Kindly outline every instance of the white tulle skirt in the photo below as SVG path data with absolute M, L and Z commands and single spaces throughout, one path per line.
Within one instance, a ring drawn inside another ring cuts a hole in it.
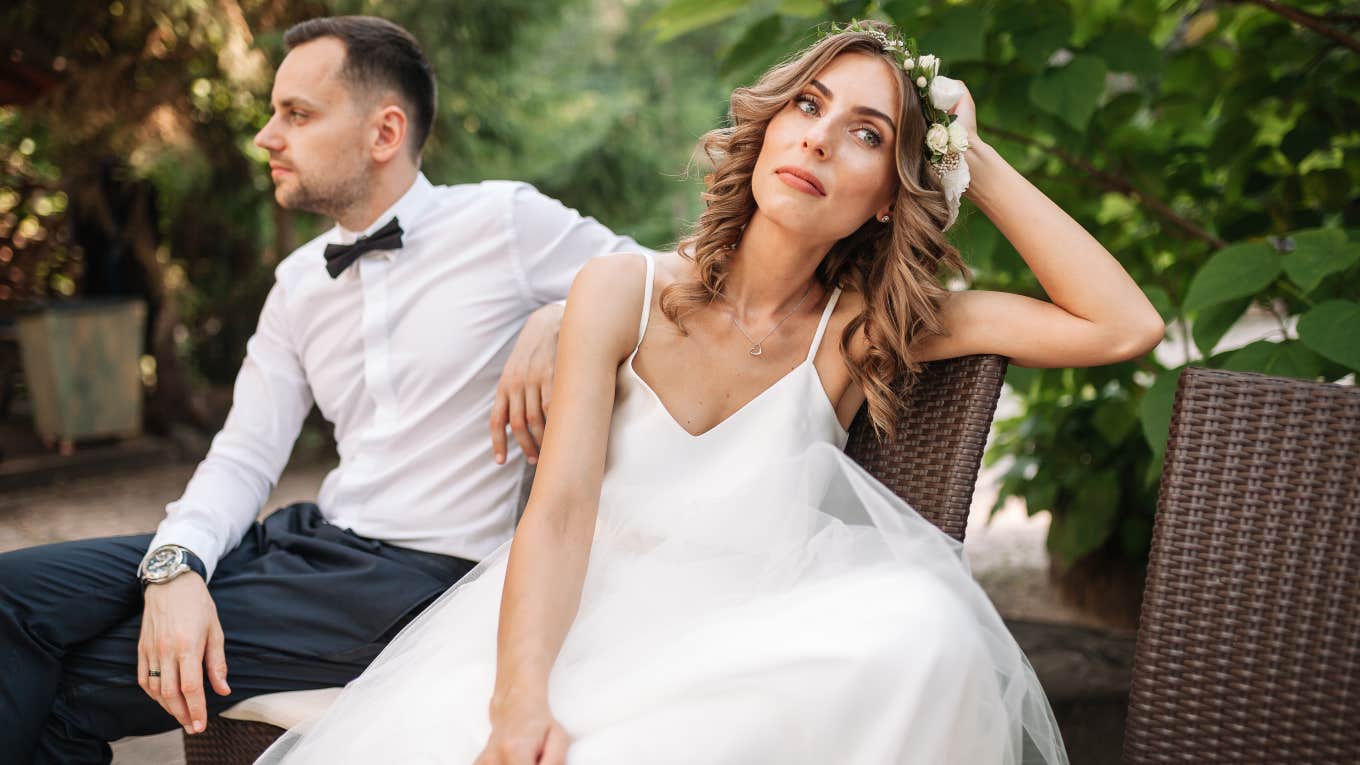
M 797 458 L 764 466 L 734 487 L 703 496 L 691 486 L 630 486 L 606 479 L 580 607 L 550 676 L 550 710 L 572 737 L 570 765 L 812 763 L 961 763 L 1066 763 L 1066 756 L 1053 714 L 1031 666 L 969 571 L 959 543 L 947 537 L 832 445 L 817 444 Z M 498 617 L 508 543 L 411 623 L 321 719 L 287 734 L 260 761 L 267 763 L 472 763 L 490 734 L 488 706 L 494 684 Z

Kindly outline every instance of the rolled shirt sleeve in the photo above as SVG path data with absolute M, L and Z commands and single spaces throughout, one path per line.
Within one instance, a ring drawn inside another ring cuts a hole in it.
M 303 421 L 314 400 L 289 330 L 284 288 L 276 283 L 266 298 L 255 334 L 248 340 L 246 356 L 235 381 L 232 408 L 222 429 L 213 440 L 208 454 L 197 467 L 182 496 L 169 505 L 147 552 L 166 544 L 178 544 L 192 551 L 204 561 L 209 580 L 220 558 L 237 545 L 267 499 L 288 460 Z
M 515 183 L 512 191 L 510 216 L 512 260 L 518 271 L 523 298 L 531 309 L 545 304 L 564 301 L 574 278 L 586 261 L 595 256 L 619 252 L 641 252 L 647 250 L 630 237 L 618 235 L 592 217 L 584 216 L 553 198 L 545 195 L 529 184 Z

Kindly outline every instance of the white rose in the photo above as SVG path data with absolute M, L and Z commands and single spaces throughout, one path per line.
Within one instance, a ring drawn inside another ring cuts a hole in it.
M 962 152 L 968 149 L 969 144 L 966 129 L 961 122 L 955 121 L 948 126 L 948 141 L 950 148 L 957 152 Z
M 927 83 L 926 77 L 922 76 L 918 76 L 915 82 L 916 82 L 917 87 L 925 87 Z
M 915 62 L 913 58 L 907 57 L 903 63 L 903 67 L 909 72 L 914 68 Z
M 932 105 L 937 109 L 948 112 L 961 98 L 965 91 L 963 84 L 958 80 L 943 76 L 937 76 L 931 82 L 929 94 Z
M 936 123 L 929 128 L 926 137 L 926 144 L 933 151 L 942 154 L 946 153 L 949 145 L 950 137 L 948 128 L 942 124 Z
M 917 63 L 922 68 L 928 73 L 934 73 L 938 63 L 938 60 L 936 56 L 929 54 L 921 55 Z

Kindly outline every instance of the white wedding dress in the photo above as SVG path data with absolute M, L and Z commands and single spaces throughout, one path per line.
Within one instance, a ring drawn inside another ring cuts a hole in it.
M 633 354 L 620 368 L 598 519 L 580 606 L 550 676 L 550 709 L 572 738 L 569 765 L 709 764 L 1066 763 L 1057 724 L 1033 670 L 964 562 L 961 545 L 929 523 L 841 452 L 847 438 L 812 363 L 840 290 L 829 301 L 805 361 L 717 426 L 695 437 L 682 428 L 633 368 Z M 504 545 L 410 624 L 317 722 L 287 734 L 259 760 L 263 763 L 473 763 L 491 732 L 487 708 L 494 684 L 499 606 L 509 545 Z M 651 306 L 653 263 L 650 257 L 639 348 Z

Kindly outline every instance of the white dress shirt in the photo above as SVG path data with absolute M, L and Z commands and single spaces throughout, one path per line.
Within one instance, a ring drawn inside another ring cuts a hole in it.
M 178 501 L 170 503 L 149 549 L 178 543 L 203 559 L 210 578 L 220 557 L 235 547 L 262 507 L 287 462 L 302 423 L 313 402 L 333 425 L 340 461 L 323 481 L 317 503 L 328 522 L 363 536 L 414 549 L 480 560 L 511 536 L 526 462 L 512 437 L 503 466 L 495 464 L 487 426 L 500 373 L 527 316 L 544 304 L 562 299 L 584 261 L 599 254 L 639 250 L 638 245 L 523 183 L 503 181 L 435 187 L 421 174 L 407 192 L 363 233 L 336 227 L 291 253 L 279 266 L 235 383 L 232 411 Z M 328 243 L 348 243 L 379 228 L 395 215 L 404 231 L 402 249 L 366 253 L 333 280 L 325 269 L 324 248 Z

